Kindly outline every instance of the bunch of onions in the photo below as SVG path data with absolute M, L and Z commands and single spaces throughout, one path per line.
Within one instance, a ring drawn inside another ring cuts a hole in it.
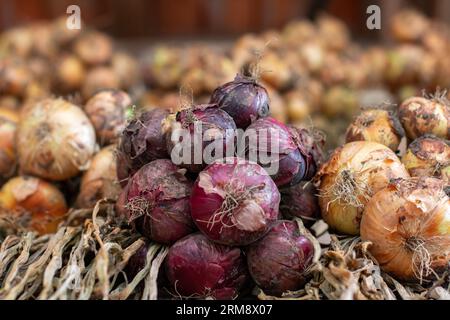
M 366 241 L 370 241 L 372 245 L 369 249 L 384 271 L 388 272 L 403 280 L 422 280 L 433 276 L 448 269 L 450 261 L 450 200 L 443 190 L 446 184 L 439 179 L 428 177 L 401 179 L 392 183 L 374 195 L 367 205 L 361 223 L 361 238 Z
M 11 110 L 4 108 L 0 108 L 0 185 L 8 178 L 12 176 L 16 170 L 17 156 L 16 158 L 15 136 L 19 119 L 19 117 L 17 113 Z
M 83 208 L 93 208 L 98 201 L 105 198 L 116 200 L 121 190 L 117 177 L 116 171 L 115 146 L 111 145 L 100 150 L 93 158 L 89 168 L 84 174 L 81 181 L 80 191 L 76 201 L 78 207 Z
M 109 89 L 111 90 L 102 90 L 88 100 L 84 108 L 87 115 L 91 121 L 96 131 L 97 139 L 101 145 L 108 145 L 117 142 L 118 137 L 122 132 L 126 124 L 126 112 L 128 107 L 130 107 L 132 102 L 130 96 L 124 91 Z
M 348 143 L 341 147 L 336 149 L 330 159 L 321 167 L 316 176 L 319 192 L 319 203 L 323 217 L 330 227 L 339 232 L 352 235 L 358 235 L 360 221 L 366 204 L 375 193 L 386 186 L 392 179 L 401 178 L 408 178 L 409 174 L 393 151 L 387 147 L 378 143 L 365 141 L 357 141 Z
M 280 296 L 285 292 L 299 290 L 305 282 L 305 272 L 312 263 L 315 255 L 315 249 L 313 243 L 310 239 L 311 236 L 302 232 L 297 222 L 293 221 L 281 220 L 260 240 L 250 245 L 246 251 L 248 267 L 250 274 L 258 286 L 266 292 L 270 294 Z
M 210 102 L 212 104 L 217 104 L 220 108 L 228 113 L 234 119 L 237 128 L 245 129 L 254 121 L 262 117 L 266 117 L 269 113 L 269 97 L 265 88 L 257 83 L 255 79 L 238 74 L 234 80 L 223 85 L 215 89 L 211 97 Z
M 320 217 L 320 209 L 317 196 L 318 192 L 313 183 L 309 181 L 305 181 L 293 186 L 281 189 L 280 190 L 281 197 L 280 210 L 283 216 L 287 218 L 301 218 L 305 225 L 309 225 Z
M 234 156 L 236 126 L 232 117 L 214 104 L 203 104 L 179 111 L 170 123 L 170 129 L 167 134 L 167 150 L 171 155 L 172 161 L 187 169 L 191 172 L 198 173 L 210 163 L 217 159 L 221 159 L 226 155 Z
M 405 130 L 406 134 L 409 139 L 415 139 L 425 134 L 432 134 L 438 137 L 446 139 L 450 139 L 450 105 L 442 93 L 436 93 L 436 96 L 430 99 L 423 97 L 413 97 L 406 100 L 399 106 L 399 114 L 400 120 Z
M 359 141 L 370 141 L 379 143 L 384 145 L 395 151 L 397 150 L 401 140 L 405 135 L 404 130 L 397 116 L 391 111 L 380 109 L 366 109 L 348 126 L 346 134 L 346 142 Z
M 64 196 L 55 186 L 38 178 L 27 176 L 19 176 L 9 180 L 0 191 L 0 208 L 7 209 L 10 215 L 17 216 L 25 214 L 30 214 L 29 227 L 41 234 L 51 233 L 55 232 L 59 223 L 68 210 Z
M 175 294 L 188 297 L 223 299 L 232 299 L 237 297 L 249 278 L 244 256 L 241 249 L 220 245 L 212 242 L 202 234 L 198 233 L 187 236 L 175 243 L 170 249 L 165 262 L 165 268 L 168 279 L 172 286 Z
M 187 179 L 184 174 L 186 170 L 179 168 L 169 160 L 165 159 L 159 159 L 151 162 L 139 169 L 128 182 L 128 184 L 119 197 L 118 202 L 119 212 L 125 213 L 129 222 L 142 234 L 148 238 L 159 243 L 170 244 L 187 235 L 193 232 L 195 228 L 191 218 L 189 199 L 192 188 L 192 182 Z
M 87 169 L 96 148 L 95 131 L 89 120 L 80 108 L 63 99 L 52 99 L 48 98 L 40 101 L 30 106 L 23 112 L 17 132 L 17 148 L 19 159 L 20 169 L 23 173 L 30 174 L 47 179 L 57 181 L 65 180 L 78 175 L 81 170 Z
M 402 158 L 402 162 L 412 177 L 429 176 L 440 178 L 450 184 L 450 142 L 436 137 L 432 135 L 424 135 L 411 142 Z
M 194 185 L 191 197 L 191 212 L 193 220 L 201 231 L 210 239 L 215 242 L 226 245 L 239 246 L 247 245 L 261 238 L 270 228 L 279 216 L 279 211 L 280 194 L 275 184 L 262 167 L 255 163 L 238 158 L 226 158 L 222 161 L 218 160 L 200 173 Z
M 270 170 L 271 176 L 278 187 L 283 186 L 294 185 L 303 180 L 310 180 L 314 175 L 318 166 L 322 159 L 322 153 L 321 149 L 323 141 L 318 141 L 312 136 L 308 130 L 289 127 L 278 121 L 270 117 L 266 117 L 256 121 L 247 128 L 244 139 L 246 154 L 251 160 L 256 160 L 262 166 L 268 169 L 278 168 L 278 170 Z M 267 156 L 268 159 L 263 159 Z
M 154 160 L 159 159 L 168 158 L 165 136 L 165 119 L 169 116 L 169 112 L 159 108 L 144 112 L 129 122 L 123 131 L 118 144 L 117 153 L 117 176 L 123 188 L 131 176 L 144 165 Z
M 113 49 L 112 40 L 107 36 L 99 32 L 95 31 L 90 31 L 85 33 L 78 38 L 74 45 L 74 51 L 80 58 L 83 62 L 89 65 L 98 65 L 107 63 L 112 58 Z

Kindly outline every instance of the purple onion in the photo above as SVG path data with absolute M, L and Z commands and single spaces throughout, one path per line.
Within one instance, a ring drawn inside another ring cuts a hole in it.
M 313 183 L 309 182 L 302 182 L 296 185 L 281 189 L 280 191 L 281 195 L 280 210 L 284 217 L 289 218 L 294 218 L 296 217 L 302 219 L 305 225 L 311 225 L 320 215 L 320 209 L 317 197 L 317 191 L 313 184 Z

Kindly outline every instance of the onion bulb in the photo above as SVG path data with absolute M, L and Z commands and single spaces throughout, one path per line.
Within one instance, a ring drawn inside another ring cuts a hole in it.
M 361 238 L 366 241 L 370 241 L 372 245 L 369 250 L 384 271 L 388 272 L 403 280 L 422 280 L 433 276 L 448 269 L 450 261 L 450 200 L 443 190 L 446 184 L 436 178 L 426 177 L 418 178 L 402 179 L 393 182 L 373 196 L 371 200 L 367 203 L 361 223 Z
M 446 139 L 450 139 L 450 105 L 445 97 L 437 93 L 435 97 L 430 99 L 423 97 L 413 97 L 406 100 L 399 106 L 399 116 L 405 130 L 406 134 L 409 139 L 415 139 L 425 134 L 432 134 L 438 137 Z
M 191 197 L 191 215 L 200 230 L 211 240 L 218 243 L 237 246 L 250 244 L 263 236 L 270 228 L 279 216 L 279 210 L 280 194 L 275 184 L 262 167 L 255 163 L 237 158 L 225 158 L 224 161 L 218 160 L 201 172 L 194 185 Z
M 428 20 L 424 15 L 417 11 L 409 9 L 410 10 L 403 10 L 393 16 L 390 27 L 392 34 L 397 41 L 404 42 L 415 42 L 420 40 L 423 36 L 427 37 L 426 33 L 429 26 Z
M 281 195 L 280 210 L 284 217 L 289 218 L 302 218 L 304 225 L 311 225 L 320 215 L 320 209 L 317 196 L 318 192 L 313 183 L 306 181 L 293 186 L 281 189 L 280 190 Z
M 76 176 L 81 170 L 85 170 L 89 165 L 92 156 L 96 150 L 95 133 L 94 128 L 87 117 L 80 108 L 62 99 L 44 99 L 27 108 L 22 115 L 17 134 L 17 146 L 20 169 L 23 173 L 29 174 L 55 181 L 65 180 Z
M 0 108 L 0 185 L 8 178 L 12 176 L 16 169 L 17 156 L 16 155 L 15 136 L 19 119 L 17 113 L 11 110 L 3 108 Z
M 92 208 L 95 206 L 96 202 L 104 198 L 116 200 L 121 190 L 117 177 L 116 171 L 115 146 L 111 145 L 100 150 L 93 158 L 89 168 L 84 174 L 81 181 L 80 190 L 76 203 L 79 208 Z
M 450 142 L 431 135 L 424 135 L 411 142 L 402 158 L 402 162 L 412 177 L 429 176 L 433 176 L 441 179 L 450 184 Z
M 399 145 L 401 140 L 404 135 L 404 130 L 395 114 L 393 112 L 381 109 L 369 109 L 364 111 L 348 126 L 346 134 L 346 142 L 359 141 L 370 141 L 379 143 L 389 147 L 392 151 L 397 151 Z
M 125 53 L 118 52 L 113 55 L 111 63 L 113 70 L 117 74 L 120 81 L 120 87 L 124 89 L 128 89 L 129 88 L 136 83 L 139 78 L 139 70 L 137 61 L 131 56 Z
M 127 108 L 131 106 L 132 102 L 130 97 L 126 92 L 118 90 L 108 89 L 110 90 L 103 90 L 97 93 L 87 101 L 84 110 L 91 121 L 95 129 L 97 135 L 97 139 L 100 145 L 108 145 L 117 142 L 118 137 L 122 132 L 126 124 L 126 114 Z
M 109 67 L 99 66 L 92 69 L 88 72 L 84 81 L 83 85 L 81 89 L 83 97 L 87 100 L 100 90 L 105 89 L 119 89 L 120 85 L 120 80 L 118 76 L 113 69 Z
M 30 214 L 31 218 L 29 227 L 41 234 L 51 233 L 55 232 L 59 223 L 68 209 L 63 194 L 54 186 L 38 178 L 27 176 L 20 176 L 11 179 L 4 185 L 0 191 L 0 207 L 9 211 L 14 215 L 26 214 Z
M 80 89 L 82 85 L 86 75 L 86 71 L 84 66 L 80 59 L 74 55 L 66 54 L 59 57 L 56 63 L 56 67 L 54 71 L 54 86 L 60 90 L 64 92 L 68 92 L 75 91 Z
M 392 179 L 409 177 L 408 173 L 394 152 L 387 147 L 378 143 L 365 141 L 358 141 L 348 143 L 334 151 L 333 155 L 320 169 L 316 176 L 319 183 L 319 204 L 321 208 L 322 216 L 329 226 L 339 232 L 352 235 L 358 235 L 360 221 L 366 204 L 375 193 L 386 186 Z
M 83 62 L 89 65 L 97 65 L 106 63 L 112 58 L 113 47 L 111 39 L 106 35 L 96 31 L 89 31 L 78 38 L 74 45 L 74 51 L 80 58 Z

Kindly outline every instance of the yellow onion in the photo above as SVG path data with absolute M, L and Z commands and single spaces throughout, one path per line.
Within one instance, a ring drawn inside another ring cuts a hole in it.
M 66 45 L 71 42 L 75 40 L 80 34 L 82 29 L 84 31 L 84 26 L 82 22 L 80 28 L 71 29 L 67 28 L 67 16 L 63 15 L 55 20 L 52 24 L 52 32 L 54 40 L 60 45 Z
M 294 80 L 294 75 L 291 67 L 282 57 L 277 54 L 273 52 L 267 52 L 262 56 L 258 67 L 261 73 L 260 75 L 262 80 L 268 83 L 273 87 L 278 90 L 284 90 L 289 89 L 293 84 Z
M 281 122 L 286 123 L 288 118 L 287 115 L 287 111 L 284 105 L 284 101 L 283 99 L 278 92 L 278 91 L 273 88 L 269 85 L 265 83 L 261 83 L 262 86 L 266 88 L 268 95 L 270 98 L 270 116 Z
M 52 99 L 48 98 L 29 106 L 22 114 L 17 134 L 17 147 L 21 172 L 56 181 L 66 180 L 75 176 L 89 166 L 90 160 L 95 151 L 96 146 L 94 129 L 88 118 L 80 108 L 63 99 Z
M 75 42 L 74 47 L 74 51 L 79 57 L 83 62 L 89 65 L 96 65 L 103 64 L 109 62 L 112 56 L 113 48 L 112 40 L 104 34 L 96 31 L 90 31 L 86 33 L 81 35 L 79 39 Z
M 348 48 L 350 39 L 349 31 L 346 25 L 342 21 L 327 14 L 322 14 L 317 20 L 318 33 L 318 37 L 323 43 L 325 47 L 334 50 L 339 51 Z
M 412 177 L 429 176 L 433 176 L 443 180 L 448 184 L 450 184 L 450 142 L 431 135 L 425 135 L 418 138 L 411 143 L 402 158 L 402 162 Z
M 100 145 L 108 145 L 117 142 L 119 136 L 125 127 L 126 123 L 126 114 L 127 108 L 131 106 L 132 102 L 130 97 L 126 92 L 118 90 L 102 90 L 89 99 L 86 104 L 84 110 L 91 121 L 95 129 L 97 135 L 97 139 Z
M 139 73 L 138 64 L 136 60 L 131 56 L 122 52 L 118 52 L 113 55 L 111 63 L 113 70 L 117 74 L 120 81 L 120 87 L 124 89 L 129 88 L 136 83 L 139 78 Z
M 392 274 L 401 280 L 421 280 L 433 277 L 443 271 L 448 270 L 450 259 L 450 200 L 443 190 L 445 183 L 435 178 L 424 177 L 418 178 L 402 179 L 395 181 L 374 195 L 367 205 L 361 223 L 361 238 L 366 241 L 370 241 L 373 245 L 368 249 L 380 265 L 383 270 Z
M 80 192 L 76 201 L 78 207 L 83 208 L 92 208 L 95 206 L 96 202 L 104 198 L 116 200 L 121 190 L 121 188 L 117 178 L 116 170 L 115 147 L 116 146 L 112 145 L 101 149 L 93 158 L 90 167 L 84 174 L 81 181 Z
M 351 118 L 356 112 L 358 108 L 358 98 L 355 90 L 342 86 L 334 86 L 324 93 L 322 104 L 322 111 L 326 116 L 331 118 L 339 116 L 343 116 Z
M 76 55 L 67 54 L 59 57 L 56 63 L 54 78 L 54 85 L 60 90 L 64 92 L 68 92 L 72 91 L 79 90 L 86 76 L 85 67 L 81 61 Z
M 32 75 L 29 69 L 26 64 L 22 60 L 16 59 L 9 59 L 8 58 L 0 60 L 0 94 L 7 94 L 14 95 L 20 97 L 24 96 L 26 89 L 28 85 L 32 79 Z
M 436 96 L 430 99 L 423 97 L 412 97 L 404 101 L 399 108 L 399 117 L 402 124 L 409 139 L 415 139 L 425 134 L 433 134 L 438 137 L 446 139 L 450 139 L 450 106 L 443 94 L 437 92 Z
M 334 151 L 330 159 L 322 166 L 317 174 L 319 194 L 319 203 L 323 217 L 330 227 L 339 232 L 352 235 L 359 235 L 359 224 L 366 204 L 375 193 L 386 186 L 392 179 L 409 177 L 408 173 L 394 152 L 387 147 L 378 143 L 365 141 L 357 141 L 348 143 Z
M 422 14 L 418 11 L 409 9 L 410 10 L 403 10 L 394 15 L 392 19 L 390 24 L 391 32 L 395 40 L 402 42 L 411 42 L 420 40 L 424 35 L 426 38 L 426 33 L 429 26 L 427 18 Z
M 93 96 L 94 94 L 103 89 L 119 89 L 120 85 L 120 80 L 118 76 L 111 67 L 104 67 L 102 66 L 91 69 L 87 74 L 85 79 L 81 90 L 83 96 L 86 100 Z
M 364 111 L 348 126 L 346 134 L 346 142 L 359 141 L 370 141 L 379 143 L 384 145 L 395 151 L 397 150 L 401 140 L 404 135 L 404 131 L 396 115 L 391 111 L 380 109 L 369 109 Z
M 33 45 L 33 36 L 32 32 L 30 28 L 24 27 L 18 27 L 8 30 L 0 35 L 0 53 L 3 53 L 21 57 L 27 57 L 31 53 Z
M 300 91 L 294 90 L 287 93 L 284 97 L 288 115 L 292 122 L 299 122 L 305 120 L 309 116 L 312 111 L 312 107 L 310 102 L 308 98 L 305 93 Z
M 17 113 L 11 110 L 4 108 L 0 108 L 0 186 L 4 181 L 4 180 L 12 176 L 16 169 L 16 163 L 17 159 L 16 154 L 15 139 L 15 135 L 19 118 Z
M 7 211 L 10 215 L 17 216 L 24 214 L 30 214 L 31 218 L 29 222 L 29 227 L 41 234 L 52 233 L 56 231 L 57 226 L 67 211 L 67 207 L 65 199 L 62 193 L 53 185 L 38 178 L 27 176 L 20 176 L 11 179 L 4 185 L 0 191 L 0 208 Z

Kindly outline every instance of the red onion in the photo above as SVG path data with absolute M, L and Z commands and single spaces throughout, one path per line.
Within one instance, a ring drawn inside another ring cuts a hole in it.
M 232 299 L 238 296 L 241 289 L 247 281 L 248 277 L 248 273 L 243 254 L 239 248 L 234 248 L 213 243 L 200 233 L 196 233 L 188 236 L 175 243 L 170 249 L 165 263 L 166 273 L 175 293 L 181 295 L 191 297 L 196 296 L 200 298 L 211 297 L 217 299 Z
M 297 217 L 302 219 L 305 224 L 312 224 L 320 215 L 320 209 L 317 197 L 318 192 L 312 182 L 300 182 L 302 183 L 286 188 L 280 190 L 281 195 L 280 210 L 284 217 L 289 218 Z
M 278 187 L 296 184 L 303 180 L 310 180 L 314 175 L 319 163 L 322 159 L 322 153 L 321 149 L 323 141 L 316 141 L 312 134 L 309 133 L 308 130 L 289 127 L 270 117 L 266 117 L 258 120 L 249 126 L 245 133 L 246 155 L 251 160 L 255 160 L 268 171 L 274 180 Z
M 292 291 L 299 290 L 305 281 L 304 272 L 312 262 L 314 255 L 314 247 L 311 241 L 299 231 L 299 227 L 295 221 L 279 221 L 269 232 L 265 237 L 250 246 L 247 251 L 247 261 L 250 273 L 257 285 L 267 293 L 280 296 L 287 291 Z
M 159 159 L 151 162 L 144 166 L 136 172 L 130 180 L 126 188 L 122 191 L 126 196 L 126 201 L 125 206 L 119 209 L 119 213 L 125 213 L 128 218 L 129 223 L 133 225 L 137 230 L 145 236 L 159 243 L 168 244 L 172 243 L 194 231 L 194 225 L 192 221 L 190 213 L 189 198 L 192 188 L 192 183 L 184 176 L 185 170 L 179 168 L 166 159 Z M 125 195 L 119 196 L 119 204 L 124 201 Z
M 242 76 L 238 74 L 234 80 L 223 85 L 215 89 L 211 97 L 210 103 L 215 103 L 233 118 L 238 128 L 245 129 L 254 121 L 261 117 L 266 117 L 269 113 L 269 97 L 266 89 L 260 85 L 253 78 Z
M 259 239 L 266 233 L 276 220 L 279 214 L 278 208 L 280 200 L 280 194 L 275 184 L 262 167 L 257 164 L 243 159 L 233 158 L 226 158 L 225 162 L 217 161 L 201 172 L 194 185 L 191 198 L 191 213 L 195 223 L 208 238 L 218 243 L 229 245 L 247 245 Z
M 117 156 L 117 176 L 123 188 L 126 184 L 128 178 L 144 165 L 156 159 L 168 158 L 168 155 L 165 142 L 164 121 L 169 114 L 168 111 L 161 109 L 154 109 L 143 113 L 135 119 L 129 122 L 123 132 L 119 142 Z
M 220 109 L 215 104 L 205 104 L 179 111 L 176 115 L 175 121 L 171 122 L 171 130 L 167 137 L 168 150 L 174 163 L 186 168 L 192 172 L 199 172 L 208 164 L 212 163 L 214 160 L 223 158 L 225 155 L 234 156 L 234 144 L 235 140 L 236 126 L 232 118 L 224 111 Z M 223 152 L 213 153 L 210 154 L 206 152 L 211 146 L 218 146 L 219 142 Z

